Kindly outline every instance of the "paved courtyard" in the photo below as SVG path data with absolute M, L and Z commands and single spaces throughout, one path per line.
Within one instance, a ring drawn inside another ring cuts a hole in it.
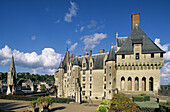
M 72 104 L 58 103 L 54 103 L 50 109 L 54 112 L 95 112 L 95 109 L 98 107 L 96 106 L 84 106 L 84 104 Z M 28 110 L 30 101 L 24 101 L 14 100 L 10 100 L 0 99 L 0 109 L 10 110 L 14 111 L 21 112 Z

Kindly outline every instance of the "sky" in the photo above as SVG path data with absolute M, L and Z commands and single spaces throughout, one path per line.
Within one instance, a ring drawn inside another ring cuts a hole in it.
M 61 60 L 64 56 L 67 49 L 76 56 L 77 55 L 83 55 L 88 50 L 92 50 L 92 54 L 97 54 L 99 49 L 105 49 L 105 51 L 109 51 L 112 43 L 116 46 L 116 32 L 118 32 L 119 37 L 127 37 L 132 30 L 131 25 L 131 14 L 140 12 L 140 27 L 151 39 L 155 43 L 166 52 L 164 59 L 165 61 L 164 66 L 161 70 L 161 84 L 166 84 L 170 83 L 170 53 L 169 49 L 170 45 L 170 1 L 168 0 L 71 0 L 73 1 L 67 0 L 0 0 L 0 72 L 8 72 L 12 54 L 13 54 L 16 66 L 17 72 L 26 72 L 44 74 L 54 74 L 58 67 Z

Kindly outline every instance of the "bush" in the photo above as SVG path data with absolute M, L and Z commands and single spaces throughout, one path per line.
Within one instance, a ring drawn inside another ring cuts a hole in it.
M 144 101 L 150 101 L 150 96 L 146 95 L 144 95 Z
M 114 94 L 111 101 L 111 105 L 109 111 L 110 112 L 120 112 L 118 111 L 129 112 L 133 111 L 136 112 L 140 112 L 140 111 L 139 107 L 138 109 L 135 103 L 131 100 L 124 94 Z
M 97 106 L 96 112 L 108 112 L 110 106 L 110 102 L 112 101 L 109 100 L 103 100 L 98 107 Z
M 144 96 L 132 96 L 133 103 L 134 102 L 141 102 L 145 101 L 145 100 Z

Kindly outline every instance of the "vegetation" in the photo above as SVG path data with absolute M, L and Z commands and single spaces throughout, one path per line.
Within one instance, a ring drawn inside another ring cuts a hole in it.
M 18 95 L 0 95 L 0 99 L 4 99 L 13 100 L 18 100 L 29 101 L 33 101 L 38 100 L 36 99 L 40 97 L 32 97 L 34 96 L 29 97 Z M 63 103 L 74 102 L 74 99 L 62 98 L 54 98 L 54 103 Z
M 40 87 L 41 90 L 45 90 L 46 88 L 47 87 L 43 84 L 41 84 Z
M 135 102 L 141 102 L 146 101 L 150 101 L 150 96 L 149 96 L 145 94 L 141 94 L 141 96 L 132 96 L 132 100 Z
M 131 111 L 136 112 L 141 112 L 139 108 L 137 107 L 135 103 L 124 94 L 114 94 L 112 100 L 111 101 L 111 105 L 109 111 L 110 112 L 116 112 L 120 111 L 127 112 L 133 112 Z
M 97 106 L 96 112 L 108 112 L 110 108 L 111 101 L 109 100 L 103 100 L 98 107 Z
M 161 85 L 161 89 L 166 89 L 170 90 L 170 84 L 168 85 Z
M 170 112 L 170 100 L 165 101 L 167 102 L 161 102 L 159 103 L 160 111 L 163 112 Z
M 54 75 L 49 75 L 47 74 L 43 75 L 35 74 L 31 74 L 28 72 L 24 73 L 17 73 L 17 81 L 21 80 L 22 79 L 29 79 L 34 82 L 37 83 L 35 82 L 39 82 L 42 81 L 40 82 L 45 81 L 54 81 Z M 5 73 L 1 73 L 0 71 L 0 80 L 7 81 L 7 72 Z

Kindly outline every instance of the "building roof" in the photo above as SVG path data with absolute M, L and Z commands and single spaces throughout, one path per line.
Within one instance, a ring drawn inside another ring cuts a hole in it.
M 116 38 L 118 48 L 119 47 L 121 47 L 124 43 L 126 41 L 127 37 L 118 37 L 120 38 Z
M 11 64 L 10 65 L 9 72 L 17 73 L 16 72 L 16 67 L 15 69 L 14 58 L 12 54 Z
M 114 48 L 113 47 L 113 43 L 112 46 L 109 52 L 109 54 L 106 61 L 115 61 L 116 60 Z
M 116 54 L 133 54 L 133 44 L 140 44 L 138 43 L 142 44 L 142 53 L 166 53 L 156 45 L 143 31 L 139 26 L 135 26 L 135 27 L 130 34 L 123 44 L 122 46 Z

